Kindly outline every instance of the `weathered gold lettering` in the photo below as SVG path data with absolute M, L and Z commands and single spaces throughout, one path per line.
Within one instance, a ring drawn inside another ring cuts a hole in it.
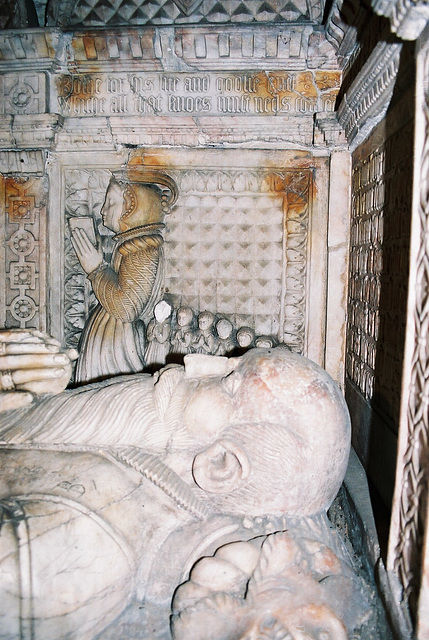
M 241 96 L 218 96 L 217 100 L 218 110 L 224 113 L 248 113 L 250 108 L 250 100 L 249 95 L 243 95 Z
M 287 92 L 294 90 L 295 86 L 295 77 L 292 75 L 278 75 L 268 74 L 267 79 L 268 84 L 267 88 L 269 92 L 273 95 L 277 95 L 278 93 Z
M 101 89 L 102 79 L 98 77 L 65 75 L 61 77 L 59 92 L 61 97 L 68 97 L 73 95 L 77 96 L 81 96 L 85 95 L 90 96 L 100 93 Z
M 128 79 L 130 86 L 131 91 L 135 93 L 143 93 L 149 91 L 153 91 L 155 84 L 155 79 L 152 77 L 142 77 L 133 75 L 129 75 Z
M 110 93 L 124 93 L 126 89 L 124 85 L 126 83 L 125 82 L 124 78 L 108 78 L 107 81 L 107 91 Z
M 184 87 L 185 91 L 189 92 L 198 93 L 203 93 L 208 91 L 210 87 L 210 80 L 209 76 L 190 76 L 185 78 L 184 83 Z
M 178 90 L 179 80 L 177 77 L 171 76 L 161 76 L 159 79 L 160 85 L 160 89 L 164 91 L 171 92 L 175 92 Z
M 198 112 L 203 112 L 210 111 L 211 107 L 211 98 L 207 97 L 179 96 L 168 95 L 168 109 L 170 112 L 177 113 L 183 112 L 187 113 Z
M 110 103 L 110 108 L 112 113 L 128 113 L 127 95 L 118 95 L 111 98 Z
M 252 75 L 235 75 L 223 77 L 218 77 L 216 81 L 216 89 L 221 93 L 229 93 L 233 92 L 242 93 L 256 93 L 258 89 L 258 85 L 260 81 L 259 77 L 250 76 Z
M 135 97 L 134 102 L 135 110 L 140 113 L 158 113 L 162 111 L 162 96 L 158 95 L 158 96 L 153 95 L 147 96 L 142 96 L 140 95 Z

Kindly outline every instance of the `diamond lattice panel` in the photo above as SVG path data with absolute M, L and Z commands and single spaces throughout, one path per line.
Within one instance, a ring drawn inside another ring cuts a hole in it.
M 181 196 L 174 211 L 167 221 L 166 248 L 166 288 L 172 294 L 180 296 L 180 304 L 188 305 L 197 310 L 207 310 L 228 316 L 236 326 L 251 325 L 261 334 L 277 334 L 279 329 L 283 266 L 283 194 L 264 191 L 262 173 L 245 171 L 187 171 L 176 176 Z
M 60 7 L 59 14 L 63 16 L 62 23 L 66 22 L 70 25 L 101 26 L 144 25 L 200 24 L 289 22 L 306 21 L 320 21 L 322 14 L 321 0 L 316 4 L 314 0 L 248 0 L 244 2 L 233 0 L 218 2 L 214 0 L 205 0 L 198 2 L 188 3 L 189 9 L 185 12 L 184 2 L 168 0 L 78 0 L 69 19 L 65 20 Z M 53 6 L 54 0 L 51 4 L 51 14 Z
M 305 351 L 307 304 L 308 229 L 310 212 L 311 170 L 184 168 L 168 171 L 178 184 L 179 198 L 165 222 L 165 290 L 175 307 L 190 306 L 196 313 L 206 310 L 227 317 L 236 327 L 251 326 L 258 335 L 276 335 L 297 352 Z M 112 238 L 102 224 L 100 212 L 111 173 L 103 170 L 78 169 L 65 172 L 65 218 L 92 215 L 102 239 L 103 250 L 107 260 L 112 250 Z M 64 305 L 65 313 L 65 333 L 68 346 L 76 346 L 92 305 L 95 301 L 86 277 L 79 264 L 66 231 L 65 243 Z

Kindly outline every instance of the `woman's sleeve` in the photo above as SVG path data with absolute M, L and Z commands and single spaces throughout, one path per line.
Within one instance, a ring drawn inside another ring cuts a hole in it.
M 160 259 L 162 239 L 160 236 L 152 236 L 144 239 L 140 238 L 137 243 L 132 240 L 126 243 L 119 249 L 122 257 L 118 273 L 113 270 L 110 266 L 104 265 L 88 276 L 92 283 L 93 290 L 99 302 L 109 314 L 123 322 L 133 322 L 141 315 L 150 297 L 155 282 Z

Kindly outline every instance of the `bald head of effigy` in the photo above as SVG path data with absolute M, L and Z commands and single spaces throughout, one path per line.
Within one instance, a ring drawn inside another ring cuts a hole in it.
M 194 384 L 183 414 L 183 428 L 193 439 L 192 480 L 202 490 L 210 495 L 215 506 L 224 512 L 257 515 L 272 513 L 287 513 L 293 515 L 310 515 L 328 508 L 340 487 L 347 467 L 350 445 L 350 421 L 346 405 L 339 387 L 323 369 L 306 358 L 281 347 L 272 349 L 254 349 L 238 358 L 216 358 L 194 355 L 185 357 L 185 377 Z

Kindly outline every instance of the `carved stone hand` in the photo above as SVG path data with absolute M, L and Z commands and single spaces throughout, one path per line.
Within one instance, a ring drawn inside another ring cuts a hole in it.
M 6 330 L 0 332 L 0 411 L 5 411 L 22 407 L 32 403 L 33 395 L 54 394 L 62 392 L 69 382 L 71 373 L 71 363 L 79 356 L 74 349 L 63 350 L 59 342 L 45 333 L 34 330 Z
M 86 233 L 83 229 L 76 228 L 72 232 L 71 240 L 77 256 L 84 271 L 89 274 L 96 270 L 103 263 L 103 254 L 102 249 L 93 245 L 89 239 Z

